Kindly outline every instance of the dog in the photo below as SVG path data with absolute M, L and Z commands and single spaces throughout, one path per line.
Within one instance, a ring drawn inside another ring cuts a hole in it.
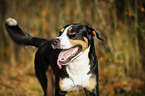
M 100 40 L 104 41 L 104 40 L 101 36 L 100 32 L 96 30 L 92 27 L 90 25 L 76 24 L 69 24 L 63 27 L 59 33 L 59 36 L 51 40 L 49 40 L 41 38 L 33 37 L 27 33 L 22 30 L 19 26 L 16 20 L 11 18 L 8 18 L 5 23 L 6 29 L 13 41 L 20 45 L 29 45 L 37 47 L 38 49 L 35 56 L 35 73 L 41 85 L 44 92 L 44 96 L 53 96 L 54 94 L 57 96 L 64 96 L 69 92 L 78 92 L 82 90 L 84 91 L 87 96 L 99 96 L 99 88 L 98 77 L 99 79 L 98 70 L 98 64 L 96 52 L 95 53 L 94 41 L 93 37 L 95 37 L 95 36 Z

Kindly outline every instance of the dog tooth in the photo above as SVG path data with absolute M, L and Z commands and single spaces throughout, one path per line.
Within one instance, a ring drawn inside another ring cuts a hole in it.
M 72 53 L 75 53 L 77 51 L 75 50 L 74 49 Z

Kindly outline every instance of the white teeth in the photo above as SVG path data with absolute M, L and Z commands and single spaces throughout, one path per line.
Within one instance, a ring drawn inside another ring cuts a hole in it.
M 72 54 L 76 53 L 78 49 L 76 48 L 75 48 L 72 53 Z
M 72 53 L 72 54 L 76 52 L 76 49 L 74 49 Z

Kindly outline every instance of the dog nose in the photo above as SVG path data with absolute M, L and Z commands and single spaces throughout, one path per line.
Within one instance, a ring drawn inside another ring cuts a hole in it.
M 60 41 L 58 38 L 53 40 L 52 39 L 52 44 L 55 45 L 57 45 Z

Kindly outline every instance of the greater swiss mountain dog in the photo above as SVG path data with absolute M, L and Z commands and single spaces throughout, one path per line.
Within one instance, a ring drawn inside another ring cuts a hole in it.
M 94 42 L 93 37 L 95 36 L 99 39 L 103 41 L 105 39 L 102 39 L 100 32 L 96 30 L 89 25 L 77 24 L 71 24 L 67 25 L 60 30 L 59 36 L 51 40 L 43 39 L 35 37 L 33 37 L 27 33 L 21 30 L 22 29 L 18 26 L 17 21 L 9 17 L 6 21 L 5 25 L 8 32 L 10 36 L 17 44 L 22 45 L 29 45 L 34 46 L 39 48 L 35 56 L 35 72 L 38 79 L 42 87 L 44 92 L 44 96 L 53 96 L 54 94 L 57 96 L 64 96 L 69 92 L 78 92 L 82 90 L 85 91 L 86 96 L 99 96 L 99 90 L 98 77 L 99 79 L 98 70 L 98 65 L 97 56 L 95 52 Z

